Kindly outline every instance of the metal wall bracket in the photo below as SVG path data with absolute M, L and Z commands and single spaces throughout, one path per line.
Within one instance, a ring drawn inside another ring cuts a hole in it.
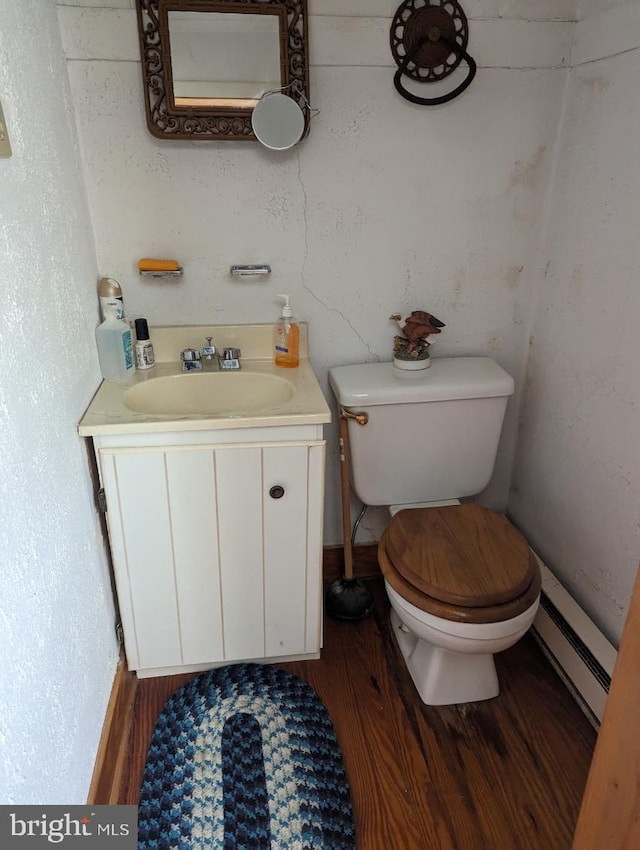
M 260 264 L 256 265 L 232 265 L 230 268 L 230 272 L 232 276 L 246 276 L 267 275 L 271 273 L 271 267 L 267 264 Z

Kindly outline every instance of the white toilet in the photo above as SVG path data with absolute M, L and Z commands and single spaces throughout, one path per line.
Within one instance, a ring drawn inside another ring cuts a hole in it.
M 365 415 L 348 419 L 351 486 L 365 505 L 388 505 L 392 517 L 380 540 L 378 555 L 392 609 L 391 620 L 401 653 L 422 700 L 429 705 L 465 703 L 495 697 L 500 692 L 493 655 L 513 645 L 529 629 L 538 608 L 541 582 L 539 565 L 521 534 L 502 516 L 472 503 L 461 504 L 459 500 L 479 493 L 490 482 L 507 402 L 514 389 L 513 379 L 495 362 L 486 357 L 434 358 L 429 369 L 405 372 L 386 362 L 330 368 L 329 382 L 342 409 Z

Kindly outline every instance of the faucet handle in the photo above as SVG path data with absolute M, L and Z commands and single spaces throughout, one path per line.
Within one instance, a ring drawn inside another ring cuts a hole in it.
M 239 359 L 241 355 L 240 349 L 229 347 L 223 349 L 223 353 L 219 359 L 221 369 L 225 370 L 234 369 L 240 369 L 240 363 Z
M 184 372 L 201 370 L 202 368 L 200 351 L 192 348 L 187 348 L 182 351 L 180 356 L 182 361 L 182 371 Z
M 213 346 L 212 341 L 213 337 L 207 335 L 206 339 L 207 345 L 203 346 L 202 351 L 202 356 L 209 360 L 212 359 L 216 352 L 215 346 Z
M 180 356 L 183 362 L 190 361 L 195 361 L 200 360 L 200 352 L 196 349 L 191 348 L 187 348 L 182 351 Z

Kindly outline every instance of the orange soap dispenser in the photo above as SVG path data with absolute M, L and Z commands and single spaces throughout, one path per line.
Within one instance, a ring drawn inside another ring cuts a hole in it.
M 294 318 L 288 295 L 281 294 L 277 296 L 285 301 L 281 314 L 274 328 L 274 362 L 277 367 L 294 368 L 299 366 L 299 327 Z

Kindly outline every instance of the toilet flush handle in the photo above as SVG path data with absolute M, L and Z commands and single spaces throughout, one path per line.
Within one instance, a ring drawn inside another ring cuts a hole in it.
M 367 424 L 369 420 L 369 414 L 366 412 L 359 412 L 355 413 L 344 408 L 340 408 L 340 417 L 347 420 L 355 420 L 358 424 L 362 426 Z

